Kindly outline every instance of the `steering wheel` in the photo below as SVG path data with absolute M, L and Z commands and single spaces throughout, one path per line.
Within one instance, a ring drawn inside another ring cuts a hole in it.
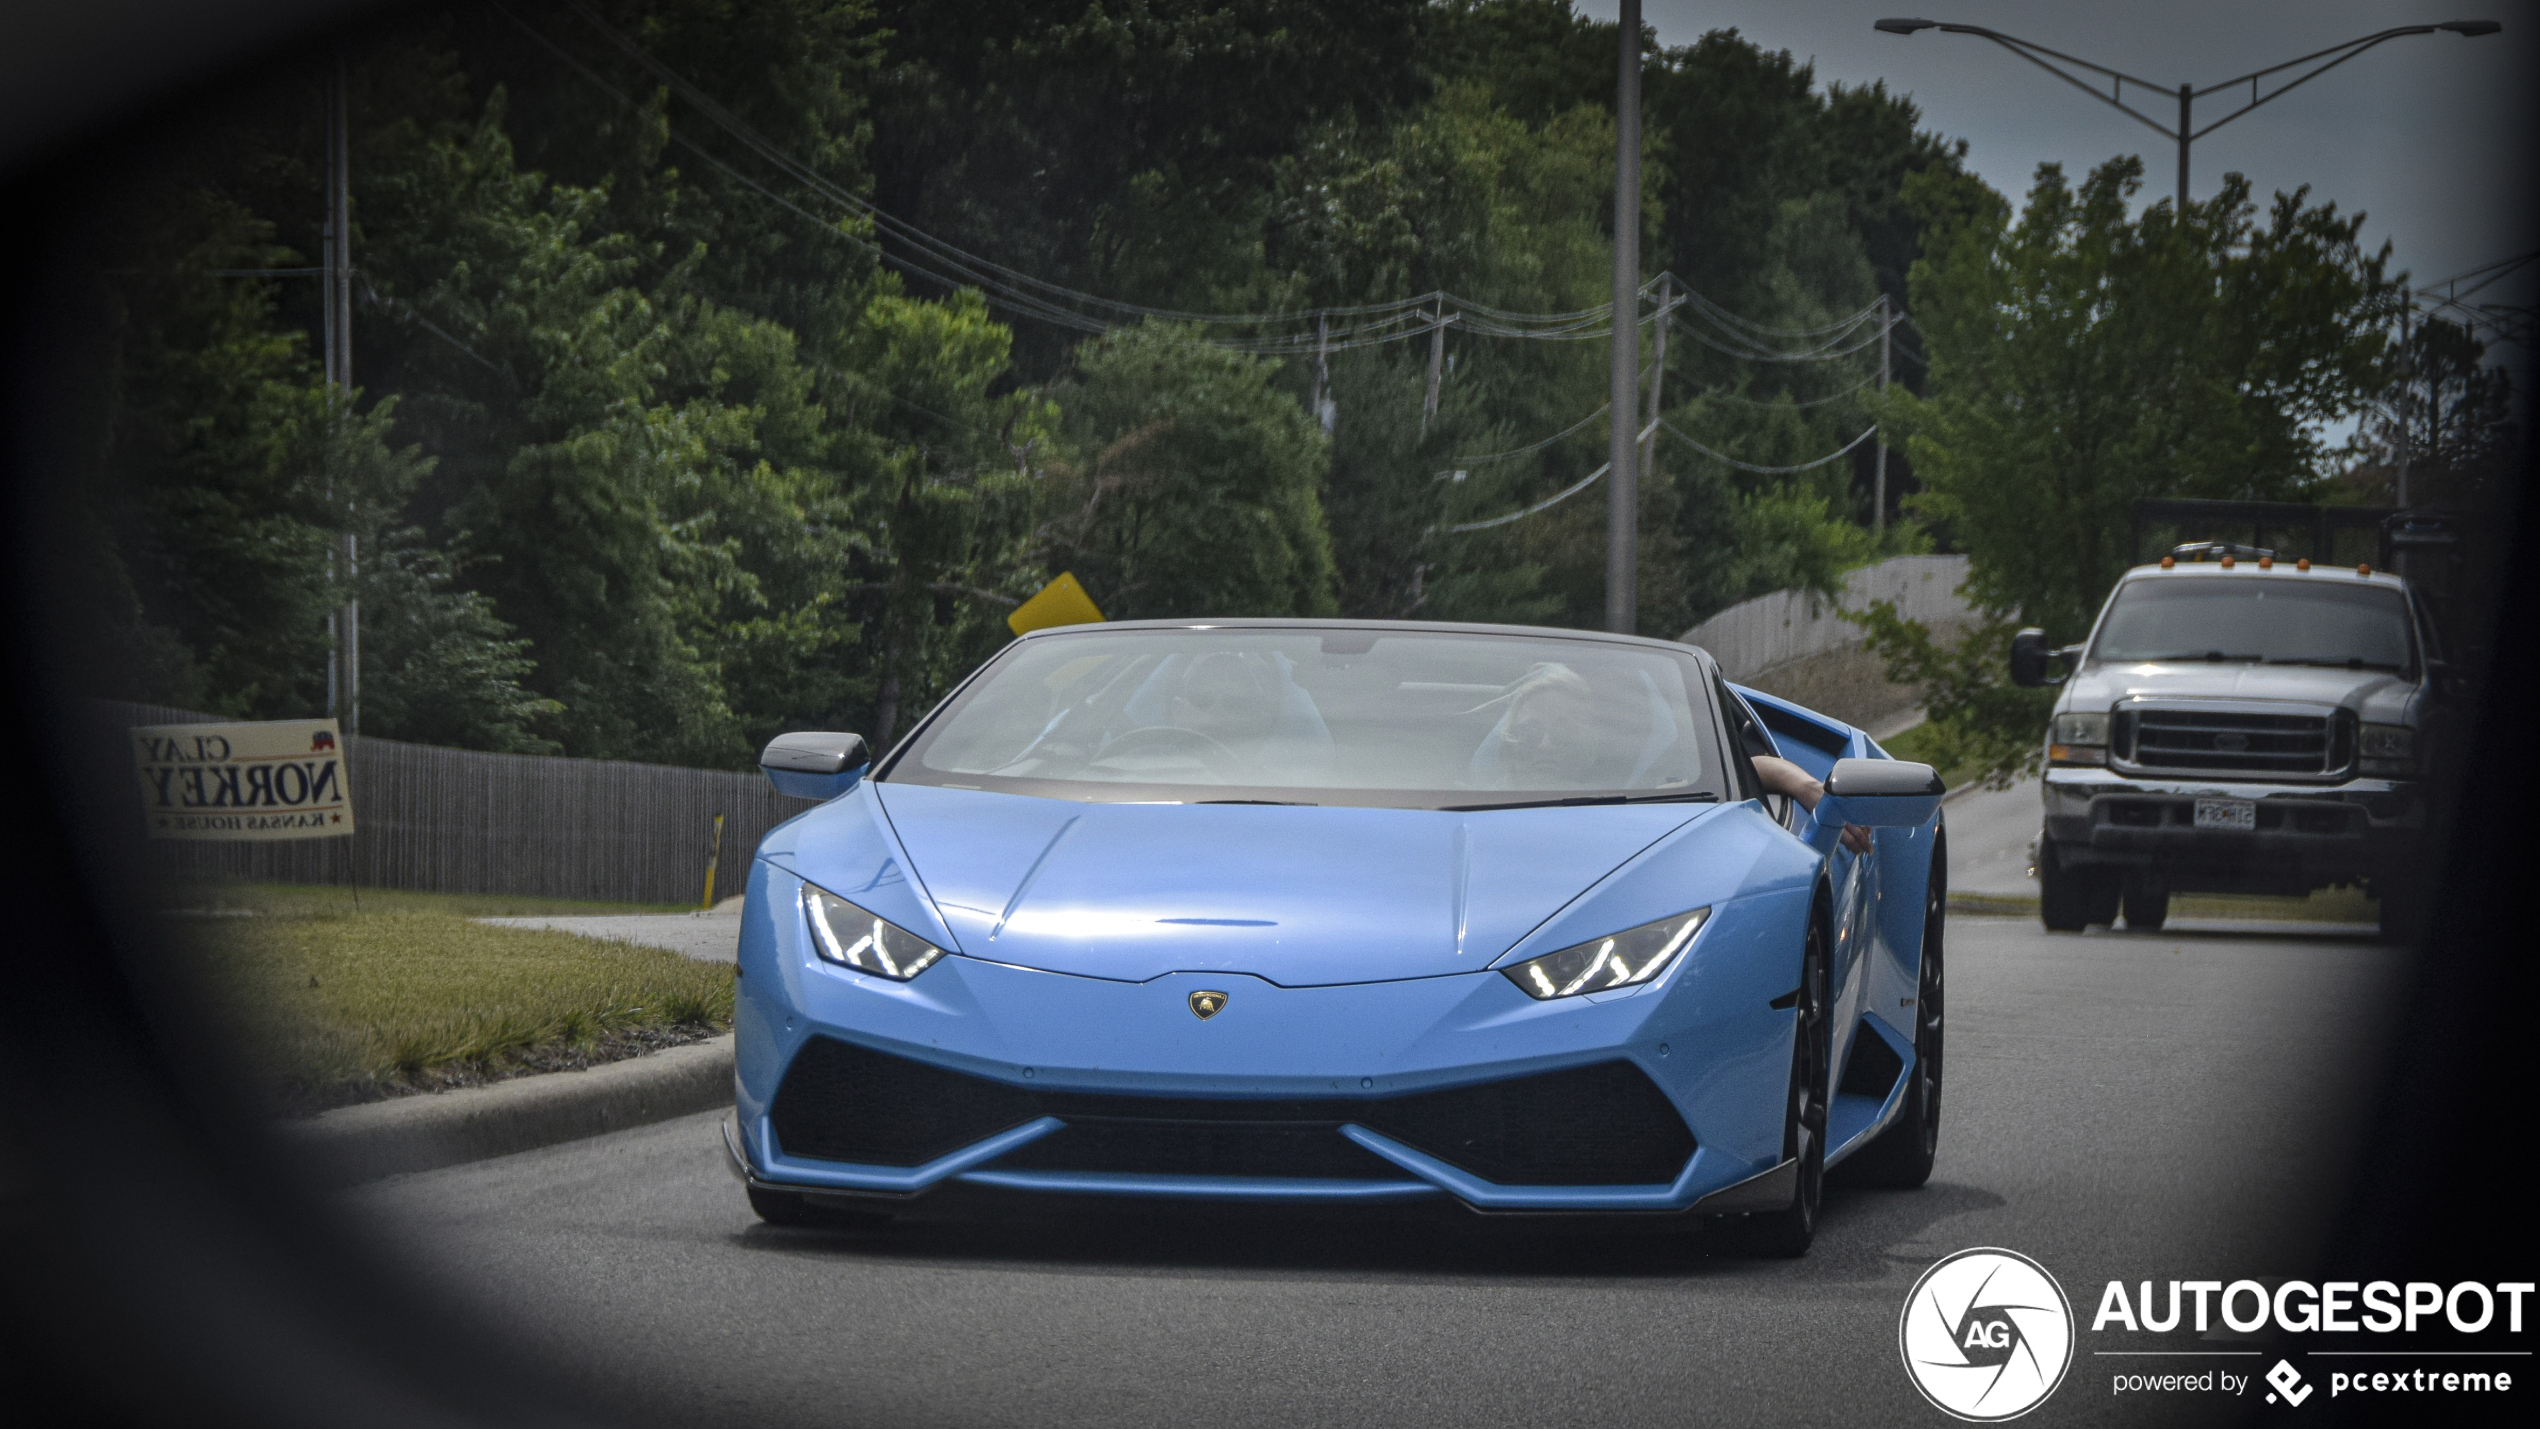
M 1163 725 L 1132 728 L 1110 741 L 1092 762 L 1100 764 L 1120 755 L 1147 752 L 1179 752 L 1191 755 L 1225 784 L 1259 783 L 1257 770 L 1252 763 L 1204 733 L 1178 726 Z

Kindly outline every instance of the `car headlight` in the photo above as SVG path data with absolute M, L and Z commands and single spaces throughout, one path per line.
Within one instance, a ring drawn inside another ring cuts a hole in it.
M 2362 762 L 2361 769 L 2366 774 L 2401 775 L 2414 773 L 2416 752 L 2416 731 L 2406 726 L 2366 723 L 2360 726 L 2358 747 Z
M 1504 975 L 1538 1001 L 1644 984 L 1664 970 L 1706 921 L 1710 910 L 1706 907 L 1550 953 L 1503 969 Z
M 2110 715 L 2105 711 L 2071 711 L 2054 716 L 2050 728 L 2048 763 L 2064 765 L 2105 765 Z
M 801 888 L 801 902 L 812 932 L 815 952 L 826 961 L 897 981 L 908 981 L 947 955 L 944 950 L 870 912 L 807 883 Z

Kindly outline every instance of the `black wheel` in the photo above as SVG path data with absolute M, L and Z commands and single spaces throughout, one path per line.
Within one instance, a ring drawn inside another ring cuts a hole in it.
M 2169 913 L 2170 891 L 2165 880 L 2150 871 L 2126 875 L 2122 887 L 2122 912 L 2127 929 L 2138 931 L 2159 931 L 2163 926 Z
M 1916 1010 L 1915 1059 L 1905 1097 L 1895 1121 L 1870 1144 L 1846 1160 L 1836 1174 L 1848 1184 L 1901 1189 L 1914 1189 L 1926 1184 L 1935 1163 L 1942 1101 L 1946 874 L 1945 843 L 1936 849 L 1928 887 Z
M 1813 1240 L 1823 1195 L 1825 1138 L 1830 1088 L 1830 1032 L 1825 899 L 1822 894 L 1808 924 L 1795 1014 L 1794 1050 L 1785 1121 L 1784 1160 L 1796 1162 L 1796 1196 L 1787 1210 L 1748 1215 L 1730 1223 L 1735 1249 L 1745 1255 L 1793 1259 L 1805 1254 Z
M 2070 863 L 2063 847 L 2051 839 L 2042 841 L 2038 866 L 2041 892 L 2039 909 L 2044 926 L 2051 931 L 2080 931 L 2092 923 L 2109 924 L 2117 919 L 2121 888 L 2108 870 L 2085 864 Z
M 848 1209 L 813 1203 L 800 1194 L 747 1187 L 747 1197 L 752 1210 L 764 1222 L 775 1226 L 842 1229 L 877 1226 L 888 1223 L 893 1216 L 889 1211 Z

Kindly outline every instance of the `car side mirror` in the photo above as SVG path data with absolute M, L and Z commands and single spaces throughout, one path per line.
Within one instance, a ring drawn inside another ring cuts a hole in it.
M 2040 687 L 2060 683 L 2061 673 L 2050 673 L 2050 667 L 2064 658 L 2064 652 L 2048 646 L 2043 629 L 2031 627 L 2015 632 L 2010 648 L 2009 663 L 2012 682 L 2019 687 Z
M 1869 827 L 1914 827 L 1931 820 L 1946 789 L 1936 770 L 1928 764 L 1886 759 L 1846 758 L 1837 760 L 1824 782 L 1825 794 L 1814 812 L 1819 829 L 1838 829 L 1847 823 Z
M 824 801 L 845 793 L 857 783 L 871 762 L 865 739 L 856 733 L 816 732 L 783 733 L 768 743 L 760 758 L 760 766 L 778 795 Z

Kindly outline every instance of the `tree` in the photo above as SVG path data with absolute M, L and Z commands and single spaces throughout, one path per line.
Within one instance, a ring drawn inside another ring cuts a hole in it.
M 1164 616 L 1327 615 L 1334 612 L 1333 559 L 1320 501 L 1327 456 L 1324 439 L 1296 401 L 1273 383 L 1279 364 L 1204 344 L 1188 330 L 1158 321 L 1113 333 L 1079 350 L 1080 379 L 1059 396 L 1078 457 L 1053 494 L 1052 566 L 1073 569 L 1112 619 Z
M 1955 535 L 1970 555 L 1969 597 L 1994 617 L 1945 660 L 1920 629 L 1889 618 L 1872 622 L 1872 645 L 1888 655 L 1892 677 L 1927 683 L 1944 733 L 2000 773 L 2033 758 L 2046 700 L 2002 683 L 2001 651 L 2015 625 L 2041 625 L 2056 642 L 2079 639 L 2126 563 L 2131 503 L 2154 496 L 2290 499 L 2318 494 L 2326 477 L 2322 426 L 2351 412 L 2382 384 L 2396 285 L 2356 240 L 2363 218 L 2304 203 L 2307 190 L 2277 195 L 2261 222 L 2244 178 L 2228 174 L 2216 199 L 2179 211 L 2166 201 L 2130 217 L 2143 166 L 2128 156 L 2100 165 L 2076 191 L 2055 164 L 2042 165 L 2021 217 L 1976 180 L 1934 169 L 1906 185 L 1926 224 L 1925 250 L 1911 271 L 1913 302 L 1932 362 L 1928 394 L 1892 390 L 1880 414 L 1893 439 L 1901 437 L 1928 489 L 1911 503 Z
M 2075 191 L 2055 164 L 2042 165 L 2020 220 L 1972 179 L 1933 171 L 1908 185 L 1929 226 L 1925 254 L 1912 268 L 1913 301 L 1932 364 L 1928 395 L 1893 390 L 1881 418 L 1910 453 L 1928 489 L 1913 504 L 1949 527 L 1971 556 L 1970 596 L 2063 639 L 2078 639 L 2125 564 L 2132 501 L 2169 495 L 2293 500 L 2314 494 L 2326 476 L 2322 426 L 2351 412 L 2382 385 L 2396 286 L 2356 240 L 2364 217 L 2304 203 L 2307 190 L 2277 195 L 2261 223 L 2244 178 L 2228 174 L 2217 197 L 2180 214 L 2166 201 L 2130 218 L 2128 202 L 2141 185 L 2141 160 L 2127 156 L 2102 165 Z
M 2360 434 L 2360 458 L 2343 477 L 2343 484 L 2358 500 L 2395 503 L 2399 465 L 2406 464 L 2410 505 L 2487 512 L 2500 511 L 2513 492 L 2518 442 L 2511 371 L 2485 362 L 2487 348 L 2468 327 L 2437 317 L 2419 322 L 2392 364 L 2396 378 Z

